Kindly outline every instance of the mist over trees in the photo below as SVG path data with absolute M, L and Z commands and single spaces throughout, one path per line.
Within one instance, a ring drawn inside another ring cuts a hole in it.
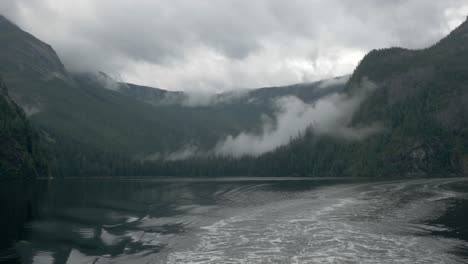
M 0 21 L 1 36 L 6 45 L 0 52 L 3 62 L 0 66 L 0 72 L 11 89 L 13 100 L 25 110 L 32 125 L 36 127 L 38 137 L 53 154 L 59 176 L 293 176 L 433 176 L 442 173 L 457 175 L 466 173 L 468 166 L 467 144 L 468 96 L 466 86 L 468 79 L 468 55 L 466 50 L 468 22 L 464 23 L 444 39 L 427 49 L 413 50 L 398 48 L 375 50 L 367 54 L 351 76 L 316 82 L 251 90 L 237 94 L 218 94 L 204 100 L 192 95 L 119 82 L 104 75 L 77 74 L 68 72 L 52 48 L 2 17 Z M 6 131 L 14 129 L 19 122 L 6 123 Z M 15 47 L 22 47 L 28 52 L 21 52 Z M 19 67 L 18 61 L 28 61 Z

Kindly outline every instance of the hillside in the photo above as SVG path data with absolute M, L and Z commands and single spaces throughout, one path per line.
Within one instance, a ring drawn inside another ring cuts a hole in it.
M 47 153 L 45 152 L 42 141 L 39 134 L 30 124 L 26 119 L 24 112 L 9 98 L 7 88 L 0 77 L 0 180 L 11 179 L 17 179 L 34 178 L 37 176 L 48 176 L 50 173 L 50 166 Z
M 468 169 L 468 22 L 464 22 L 448 36 L 429 48 L 418 50 L 395 48 L 371 51 L 362 61 L 351 76 L 318 82 L 280 87 L 271 87 L 211 95 L 185 93 L 119 82 L 102 73 L 69 74 L 52 47 L 22 30 L 4 18 L 0 16 L 0 40 L 5 44 L 0 51 L 1 66 L 0 71 L 9 87 L 12 99 L 22 107 L 30 120 L 47 134 L 50 146 L 55 152 L 62 175 L 238 175 L 253 175 L 278 176 L 293 175 L 334 176 L 430 176 L 467 173 Z M 278 105 L 273 104 L 277 99 L 293 96 L 312 107 L 322 99 L 338 95 L 347 98 L 360 97 L 358 108 L 352 111 L 346 127 L 336 127 L 327 133 L 316 133 L 313 128 L 286 145 L 261 156 L 237 158 L 217 157 L 210 151 L 229 135 L 261 134 L 265 127 L 265 120 L 273 120 L 269 124 L 274 127 L 278 125 L 274 119 Z M 193 146 L 210 155 L 189 156 L 187 160 L 165 161 L 163 157 Z M 377 123 L 379 130 L 353 138 L 336 137 L 347 129 L 372 127 Z M 363 83 L 368 83 L 375 87 L 372 92 L 361 95 Z
M 317 134 L 312 128 L 301 137 L 295 138 L 291 143 L 259 157 L 247 157 L 240 159 L 224 159 L 214 158 L 210 161 L 199 159 L 172 162 L 162 166 L 150 166 L 149 170 L 159 171 L 164 174 L 179 175 L 195 174 L 199 175 L 312 176 L 318 177 L 329 176 L 411 177 L 438 177 L 450 175 L 468 175 L 468 19 L 446 37 L 431 47 L 420 50 L 411 50 L 400 48 L 392 48 L 372 51 L 364 57 L 350 78 L 343 91 L 346 96 L 352 97 L 362 91 L 363 83 L 371 83 L 375 88 L 361 103 L 347 126 L 358 128 L 378 124 L 382 129 L 363 138 L 352 140 L 328 134 Z
M 379 92 L 368 98 L 354 118 L 355 123 L 372 122 L 378 120 L 383 120 L 387 129 L 387 143 L 382 144 L 382 160 L 388 161 L 391 170 L 428 174 L 433 173 L 441 173 L 445 170 L 455 172 L 467 172 L 468 155 L 468 19 L 448 36 L 435 45 L 426 49 L 415 51 L 400 49 L 390 49 L 378 51 L 374 51 L 367 55 L 356 70 L 349 85 L 350 89 L 356 86 L 356 81 L 365 76 L 379 85 Z
M 294 95 L 310 102 L 332 92 L 316 88 L 321 83 L 253 90 L 241 95 L 221 94 L 205 100 L 204 95 L 197 97 L 180 92 L 171 92 L 160 89 L 116 82 L 104 74 L 98 74 L 98 78 L 92 74 L 73 74 L 68 72 L 51 46 L 25 32 L 0 15 L 0 39 L 4 44 L 0 50 L 0 71 L 9 87 L 12 99 L 22 107 L 31 122 L 45 131 L 50 139 L 51 148 L 56 152 L 63 175 L 94 175 L 125 174 L 137 165 L 130 165 L 158 154 L 170 153 L 188 145 L 195 145 L 205 149 L 210 149 L 221 139 L 230 134 L 237 134 L 243 131 L 258 131 L 265 116 L 271 117 L 276 110 L 271 101 L 283 95 Z M 335 85 L 335 89 L 342 89 L 343 85 Z
M 362 104 L 353 118 L 351 125 L 358 126 L 379 122 L 384 128 L 382 132 L 357 142 L 346 142 L 327 137 L 321 137 L 311 134 L 295 141 L 291 145 L 259 159 L 265 168 L 269 164 L 275 164 L 272 169 L 265 170 L 265 174 L 274 172 L 321 176 L 326 175 L 405 176 L 434 176 L 451 174 L 458 175 L 468 173 L 468 19 L 445 38 L 433 46 L 422 50 L 411 50 L 400 48 L 394 48 L 372 51 L 362 60 L 346 85 L 345 93 L 352 94 L 359 90 L 363 79 L 368 79 L 378 87 Z

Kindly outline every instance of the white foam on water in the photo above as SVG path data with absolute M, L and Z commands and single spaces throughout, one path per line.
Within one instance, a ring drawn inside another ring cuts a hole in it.
M 76 249 L 72 249 L 67 260 L 66 264 L 81 264 L 96 263 L 98 258 L 99 257 L 92 256 L 88 256 L 85 254 Z
M 218 208 L 218 206 L 204 206 L 195 204 L 193 205 L 189 205 L 177 206 L 175 209 L 179 211 L 184 211 L 184 213 L 189 214 L 196 214 L 194 215 L 201 214 L 205 214 L 209 213 Z
M 162 246 L 168 244 L 171 238 L 172 238 L 176 235 L 172 234 L 163 234 L 154 232 L 148 233 L 150 232 L 140 231 L 127 231 L 124 236 L 130 238 L 132 242 L 137 242 L 144 246 Z
M 132 216 L 129 216 L 125 222 L 128 223 L 132 223 L 137 222 L 140 218 Z
M 53 256 L 53 252 L 45 251 L 38 251 L 34 256 L 32 259 L 32 264 L 47 264 L 54 263 L 55 260 Z
M 116 245 L 117 244 L 121 241 L 121 237 L 110 233 L 111 232 L 106 231 L 106 229 L 102 228 L 101 230 L 101 234 L 100 238 L 103 243 L 108 246 Z
M 429 236 L 430 231 L 444 228 L 412 223 L 442 209 L 441 204 L 433 204 L 442 201 L 439 197 L 452 197 L 453 193 L 447 193 L 440 187 L 449 182 L 440 180 L 429 181 L 425 180 L 422 186 L 419 181 L 398 182 L 351 187 L 347 186 L 326 188 L 284 201 L 278 201 L 258 206 L 247 207 L 242 210 L 235 210 L 232 215 L 221 219 L 212 224 L 200 228 L 200 232 L 196 234 L 199 243 L 190 248 L 171 252 L 167 258 L 167 263 L 458 263 L 459 259 L 449 251 L 466 244 L 460 240 Z M 405 196 L 416 193 L 425 198 L 404 202 Z
M 94 238 L 95 234 L 95 229 L 93 228 L 78 228 L 77 232 L 78 232 L 80 236 L 84 239 L 90 239 Z

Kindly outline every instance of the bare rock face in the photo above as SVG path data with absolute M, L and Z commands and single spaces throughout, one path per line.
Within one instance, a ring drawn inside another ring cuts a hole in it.
M 39 40 L 30 34 L 23 31 L 17 26 L 4 17 L 0 15 L 0 30 L 2 33 L 0 37 L 0 41 L 3 45 L 0 49 L 0 60 L 3 64 L 0 67 L 5 79 L 9 79 L 9 72 L 15 72 L 19 71 L 24 73 L 35 79 L 46 80 L 51 80 L 56 78 L 71 82 L 71 80 L 66 71 L 64 66 L 51 46 Z

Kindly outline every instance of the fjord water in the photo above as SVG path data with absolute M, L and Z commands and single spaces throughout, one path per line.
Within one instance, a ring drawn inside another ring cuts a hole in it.
M 0 253 L 2 260 L 23 263 L 467 263 L 468 214 L 467 210 L 468 178 L 381 181 L 336 179 L 266 178 L 224 178 L 220 179 L 196 179 L 116 180 L 108 179 L 39 181 L 36 185 L 38 207 L 34 217 L 23 226 L 20 241 Z M 1 223 L 8 223 L 8 213 Z M 2 230 L 11 227 L 4 224 Z

